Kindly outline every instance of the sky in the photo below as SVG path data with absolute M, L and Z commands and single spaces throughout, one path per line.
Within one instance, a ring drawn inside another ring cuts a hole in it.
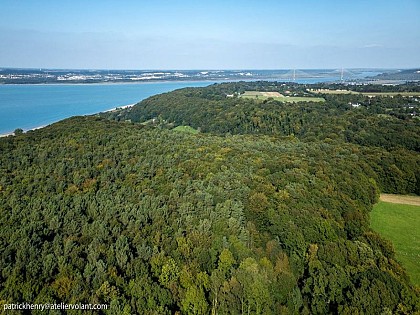
M 0 67 L 79 69 L 305 69 L 340 68 L 420 68 L 420 0 L 244 0 L 240 1 L 224 0 L 203 1 L 197 0 L 70 0 L 0 0 Z

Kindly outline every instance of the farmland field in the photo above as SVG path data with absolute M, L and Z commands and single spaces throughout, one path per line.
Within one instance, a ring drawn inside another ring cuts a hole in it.
M 389 199 L 389 194 L 381 197 L 381 201 L 375 205 L 371 214 L 371 227 L 385 238 L 392 241 L 394 245 L 396 254 L 396 258 L 400 261 L 407 271 L 413 284 L 420 286 L 420 206 L 416 205 L 386 202 L 382 200 L 391 200 L 394 202 L 405 202 L 406 196 L 402 196 L 400 200 L 398 195 L 392 195 L 392 199 Z M 415 196 L 408 199 L 416 199 Z M 418 201 L 420 197 L 417 197 Z
M 324 98 L 318 97 L 305 97 L 285 96 L 283 95 L 278 92 L 269 92 L 249 91 L 245 91 L 245 93 L 241 95 L 241 97 L 246 98 L 248 98 L 262 101 L 268 99 L 268 98 L 272 98 L 277 101 L 294 103 L 292 102 L 324 102 L 325 100 Z

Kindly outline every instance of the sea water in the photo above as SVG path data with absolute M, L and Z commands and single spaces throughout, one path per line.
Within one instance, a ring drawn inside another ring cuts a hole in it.
M 0 85 L 0 134 L 12 133 L 17 128 L 27 130 L 47 125 L 72 116 L 93 114 L 118 107 L 136 103 L 150 96 L 185 87 L 201 87 L 210 85 L 214 82 L 157 82 L 159 83 L 119 84 L 72 84 L 30 85 L 26 84 L 18 85 Z

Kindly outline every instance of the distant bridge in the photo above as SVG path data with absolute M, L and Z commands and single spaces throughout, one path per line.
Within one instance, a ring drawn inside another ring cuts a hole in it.
M 291 69 L 283 74 L 279 75 L 280 78 L 289 81 L 295 81 L 299 79 L 318 78 L 335 77 L 342 82 L 352 80 L 354 80 L 357 76 L 355 72 L 345 69 L 340 69 L 321 71 L 317 71 L 313 73 L 310 72 L 311 70 L 306 71 L 298 69 Z

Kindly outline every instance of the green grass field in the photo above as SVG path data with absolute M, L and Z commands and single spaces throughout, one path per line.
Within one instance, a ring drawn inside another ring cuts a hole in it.
M 288 103 L 303 102 L 324 102 L 325 100 L 324 98 L 318 97 L 302 97 L 284 96 L 278 93 L 277 92 L 278 96 L 277 97 L 274 93 L 276 92 L 265 92 L 251 91 L 247 91 L 239 97 L 253 99 L 255 100 L 262 101 L 266 100 L 270 98 L 274 99 L 274 100 Z M 269 95 L 271 93 L 274 95 Z
M 173 129 L 172 130 L 180 132 L 182 132 L 194 134 L 198 134 L 199 132 L 199 131 L 189 126 L 178 126 Z
M 391 203 L 381 201 L 375 205 L 371 214 L 371 227 L 385 238 L 391 240 L 394 245 L 396 253 L 396 258 L 400 261 L 407 271 L 412 281 L 415 285 L 420 286 L 420 206 Z

